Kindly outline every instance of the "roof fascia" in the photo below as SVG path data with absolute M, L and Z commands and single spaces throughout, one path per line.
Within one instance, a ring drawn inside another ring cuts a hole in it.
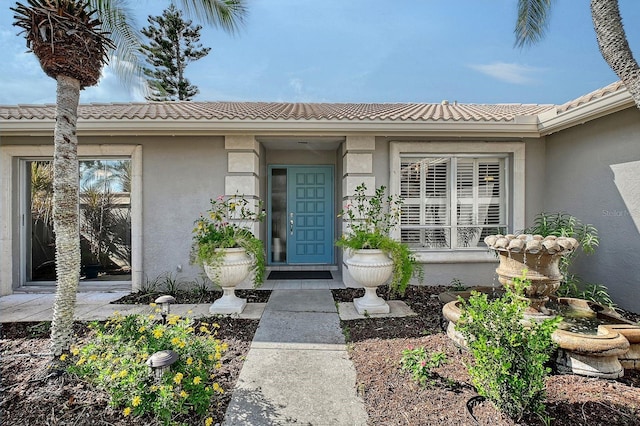
M 595 99 L 562 112 L 558 112 L 556 108 L 542 113 L 538 115 L 540 136 L 544 136 L 570 128 L 614 113 L 636 105 L 634 101 L 626 88 L 614 92 L 607 94 L 599 98 Z
M 303 134 L 342 135 L 356 132 L 360 134 L 364 133 L 377 134 L 382 136 L 393 135 L 414 135 L 427 134 L 432 136 L 535 137 L 539 137 L 537 117 L 519 117 L 514 121 L 503 122 L 463 121 L 447 121 L 417 122 L 399 121 L 395 122 L 370 120 L 355 121 L 305 120 L 202 120 L 144 120 L 138 119 L 104 120 L 78 120 L 77 136 L 90 136 L 165 135 L 169 136 L 188 135 L 218 135 L 248 133 L 264 135 Z M 53 134 L 54 120 L 12 121 L 4 121 L 1 125 L 0 135 L 9 136 L 49 136 Z

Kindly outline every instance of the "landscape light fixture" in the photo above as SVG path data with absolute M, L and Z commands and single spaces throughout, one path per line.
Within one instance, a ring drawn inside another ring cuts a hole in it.
M 170 311 L 170 304 L 175 302 L 176 301 L 174 297 L 170 295 L 165 295 L 158 297 L 155 301 L 155 303 L 161 305 L 161 313 L 163 320 L 163 324 L 166 324 L 166 319 Z
M 165 372 L 169 371 L 172 364 L 176 362 L 178 358 L 178 354 L 172 350 L 164 350 L 153 353 L 145 363 L 151 368 L 154 378 L 159 381 L 161 379 Z

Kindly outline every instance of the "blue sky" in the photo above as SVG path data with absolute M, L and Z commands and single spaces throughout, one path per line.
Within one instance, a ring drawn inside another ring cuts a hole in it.
M 195 100 L 210 101 L 358 102 L 438 102 L 445 100 L 467 103 L 563 103 L 618 80 L 598 52 L 587 0 L 555 0 L 548 34 L 541 43 L 526 49 L 515 48 L 513 32 L 516 12 L 516 0 L 248 0 L 249 14 L 246 24 L 237 35 L 228 35 L 220 30 L 205 28 L 201 42 L 213 49 L 208 56 L 187 67 L 187 76 L 201 91 Z M 11 0 L 1 0 L 0 5 L 0 43 L 4 58 L 0 71 L 0 105 L 50 103 L 55 102 L 55 82 L 42 72 L 34 56 L 26 51 L 24 40 L 12 25 Z M 124 86 L 107 67 L 98 86 L 82 91 L 81 102 L 123 102 L 144 100 L 134 86 Z M 640 44 L 640 1 L 620 0 L 620 6 L 631 49 Z M 148 14 L 159 15 L 170 2 L 159 0 L 130 1 L 139 26 L 146 25 Z

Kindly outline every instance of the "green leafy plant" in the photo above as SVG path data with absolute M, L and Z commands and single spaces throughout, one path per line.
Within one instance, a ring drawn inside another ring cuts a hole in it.
M 545 366 L 555 348 L 551 335 L 556 330 L 561 318 L 546 319 L 540 322 L 531 321 L 525 324 L 524 315 L 529 303 L 522 298 L 524 288 L 530 284 L 523 273 L 523 277 L 514 279 L 514 290 L 507 288 L 505 294 L 500 298 L 490 301 L 487 294 L 472 292 L 472 296 L 466 301 L 461 299 L 462 314 L 455 328 L 464 336 L 475 361 L 468 367 L 473 383 L 479 394 L 490 400 L 500 410 L 518 422 L 526 412 L 540 413 L 544 412 L 545 378 L 551 370 Z
M 354 250 L 365 249 L 378 249 L 387 253 L 394 263 L 393 275 L 389 287 L 391 293 L 397 293 L 403 295 L 411 278 L 415 276 L 422 282 L 424 278 L 423 270 L 408 246 L 390 237 L 390 233 L 399 223 L 403 201 L 401 197 L 392 195 L 385 195 L 386 186 L 377 187 L 373 196 L 366 196 L 367 189 L 364 183 L 356 187 L 353 201 L 337 216 L 346 218 L 349 225 L 349 231 L 341 236 L 336 245 L 342 248 Z
M 402 370 L 410 372 L 412 378 L 419 386 L 425 386 L 433 381 L 433 374 L 431 370 L 438 367 L 447 362 L 446 354 L 442 352 L 438 352 L 428 353 L 424 347 L 419 347 L 417 348 L 410 348 L 403 350 L 400 362 Z
M 592 225 L 583 223 L 572 215 L 562 212 L 550 213 L 542 212 L 535 217 L 533 225 L 522 232 L 529 234 L 538 234 L 544 236 L 552 235 L 560 237 L 572 237 L 578 240 L 581 248 L 584 253 L 589 255 L 594 253 L 599 244 L 597 229 Z M 611 307 L 615 306 L 605 286 L 598 284 L 591 284 L 584 281 L 577 275 L 569 272 L 570 265 L 577 255 L 576 251 L 560 259 L 559 268 L 561 273 L 564 277 L 556 293 L 558 296 L 584 298 Z
M 457 278 L 453 278 L 450 283 L 450 290 L 455 291 L 463 291 L 467 289 L 468 288 L 462 281 Z
M 218 325 L 202 322 L 197 327 L 192 319 L 183 319 L 176 315 L 169 315 L 167 324 L 160 324 L 154 314 L 122 316 L 116 313 L 105 324 L 93 323 L 96 335 L 83 346 L 71 348 L 71 354 L 62 354 L 61 359 L 69 363 L 68 371 L 91 382 L 109 393 L 111 405 L 122 410 L 124 416 L 152 416 L 165 425 L 188 420 L 190 424 L 196 416 L 200 419 L 199 424 L 208 421 L 209 407 L 221 398 L 224 391 L 217 381 L 217 372 L 221 367 L 221 359 L 228 346 L 215 337 Z M 154 378 L 145 362 L 155 352 L 170 349 L 178 353 L 180 359 L 159 379 Z
M 220 197 L 210 200 L 210 208 L 205 215 L 201 215 L 195 222 L 192 251 L 192 259 L 199 264 L 219 265 L 225 254 L 219 249 L 230 248 L 243 248 L 253 260 L 252 269 L 254 273 L 254 284 L 259 285 L 264 281 L 265 265 L 265 254 L 263 242 L 252 233 L 248 228 L 252 223 L 264 220 L 266 215 L 262 210 L 262 201 L 258 202 L 256 206 L 251 206 L 250 202 L 242 196 Z

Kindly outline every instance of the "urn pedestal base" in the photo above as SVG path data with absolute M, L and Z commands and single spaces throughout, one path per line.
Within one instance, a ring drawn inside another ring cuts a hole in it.
M 247 304 L 247 300 L 240 298 L 235 295 L 235 287 L 227 287 L 223 289 L 223 293 L 222 297 L 214 301 L 214 303 L 210 306 L 209 311 L 212 314 L 241 314 Z
M 354 298 L 353 303 L 358 313 L 362 315 L 373 314 L 386 314 L 390 312 L 390 308 L 387 302 L 376 294 L 376 287 L 365 287 L 365 295 L 360 298 Z

